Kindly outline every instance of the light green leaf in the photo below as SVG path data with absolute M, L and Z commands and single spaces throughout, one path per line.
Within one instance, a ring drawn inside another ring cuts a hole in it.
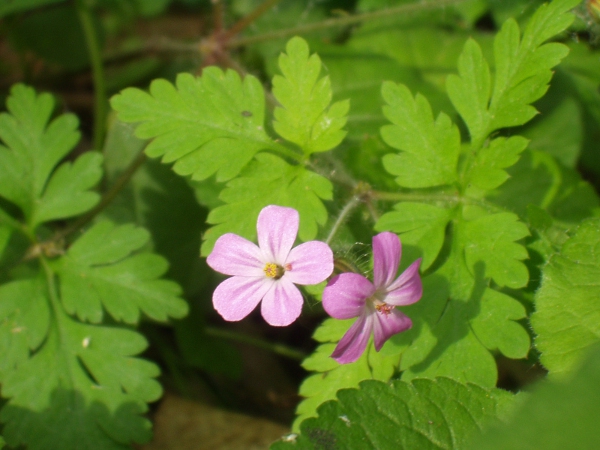
M 80 135 L 76 130 L 78 122 L 74 115 L 64 114 L 49 122 L 55 103 L 49 94 L 36 95 L 33 89 L 17 83 L 11 90 L 11 94 L 7 100 L 8 113 L 0 113 L 0 138 L 5 145 L 0 145 L 0 195 L 20 207 L 29 225 L 31 224 L 48 179 L 55 167 L 64 156 L 68 154 L 78 141 Z
M 536 311 L 532 316 L 531 322 L 536 335 L 535 344 L 541 354 L 540 361 L 553 374 L 561 374 L 571 372 L 588 348 L 600 340 L 600 305 L 598 301 L 600 297 L 600 253 L 598 249 L 600 245 L 600 219 L 591 219 L 581 224 L 575 233 L 563 246 L 560 253 L 553 256 L 543 270 L 542 286 L 536 294 Z
M 210 211 L 207 222 L 216 225 L 205 233 L 202 254 L 209 254 L 217 238 L 229 231 L 253 241 L 256 237 L 256 220 L 261 209 L 270 204 L 292 207 L 300 212 L 299 238 L 303 241 L 314 239 L 317 235 L 318 225 L 325 225 L 328 215 L 322 201 L 332 199 L 332 185 L 327 179 L 300 166 L 291 166 L 277 156 L 265 153 L 257 155 L 241 176 L 229 182 L 219 198 L 227 203 Z
M 80 319 L 96 323 L 101 321 L 103 316 L 102 305 L 117 320 L 129 323 L 137 323 L 141 312 L 158 321 L 166 321 L 169 317 L 184 317 L 187 313 L 187 303 L 180 298 L 180 288 L 176 283 L 158 278 L 167 271 L 167 263 L 163 258 L 155 254 L 143 253 L 130 256 L 131 252 L 137 250 L 148 241 L 148 234 L 145 230 L 126 225 L 116 227 L 109 222 L 99 222 L 70 247 L 66 255 L 55 262 L 54 266 L 58 273 L 61 281 L 60 287 L 63 304 L 68 313 L 77 315 Z
M 29 448 L 66 450 L 84 448 L 123 449 L 132 441 L 142 443 L 150 438 L 150 422 L 141 416 L 147 409 L 146 402 L 157 400 L 161 393 L 160 385 L 153 378 L 158 375 L 158 369 L 154 364 L 132 357 L 146 348 L 147 344 L 142 336 L 130 330 L 88 325 L 75 322 L 64 313 L 57 299 L 48 297 L 53 288 L 43 277 L 10 282 L 0 287 L 0 350 L 4 356 L 0 372 L 4 395 L 8 400 L 0 413 L 0 417 L 4 423 L 4 437 L 11 446 L 25 445 Z M 53 306 L 52 321 L 49 306 L 52 302 Z
M 380 217 L 375 226 L 376 231 L 392 231 L 401 234 L 402 244 L 417 245 L 423 253 L 423 260 L 421 264 L 421 270 L 423 271 L 430 267 L 438 255 L 443 245 L 446 227 L 453 215 L 453 211 L 432 205 L 420 203 L 403 202 L 393 206 L 395 211 L 386 213 Z
M 435 379 L 416 379 L 409 383 L 397 380 L 390 384 L 370 380 L 361 382 L 359 389 L 342 389 L 337 394 L 337 401 L 329 401 L 318 408 L 319 417 L 304 421 L 301 426 L 301 433 L 294 443 L 277 442 L 271 449 L 285 449 L 289 448 L 316 449 L 324 448 L 324 443 L 331 443 L 332 448 L 385 450 L 390 449 L 462 449 L 471 436 L 478 435 L 483 427 L 505 418 L 515 402 L 511 393 L 497 389 L 485 389 L 473 384 L 462 384 L 449 378 L 440 377 Z
M 392 147 L 402 151 L 401 153 L 385 155 L 383 162 L 386 170 L 397 177 L 396 181 L 401 187 L 418 188 L 451 184 L 457 180 L 456 170 L 460 146 L 460 137 L 458 129 L 445 114 L 441 113 L 435 121 L 428 101 L 419 94 L 414 98 L 406 86 L 385 82 L 382 87 L 382 95 L 387 104 L 383 109 L 385 116 L 394 124 L 381 127 L 381 134 L 385 142 Z
M 459 237 L 463 242 L 467 264 L 472 267 L 481 262 L 485 265 L 485 276 L 491 278 L 500 286 L 507 286 L 513 288 L 522 288 L 528 283 L 529 275 L 526 267 L 521 261 L 528 257 L 525 247 L 514 242 L 530 235 L 529 231 L 525 224 L 519 222 L 518 216 L 511 213 L 500 213 L 487 215 L 466 223 L 464 229 L 464 234 Z
M 273 124 L 276 132 L 285 139 L 300 146 L 305 155 L 329 150 L 335 147 L 342 141 L 347 132 L 342 130 L 346 123 L 349 104 L 347 100 L 334 103 L 330 106 L 332 95 L 329 76 L 325 76 L 319 79 L 322 64 L 317 54 L 309 55 L 309 46 L 301 37 L 294 37 L 287 44 L 286 48 L 287 54 L 281 54 L 279 60 L 279 66 L 284 76 L 276 75 L 273 79 L 273 94 L 282 106 L 275 108 L 274 114 L 275 120 Z
M 592 351 L 586 353 L 587 357 L 582 366 L 570 379 L 568 383 L 550 382 L 542 382 L 535 386 L 531 395 L 523 398 L 508 423 L 491 427 L 487 432 L 473 440 L 470 445 L 463 447 L 473 450 L 503 450 L 508 449 L 531 450 L 560 450 L 568 448 L 579 449 L 594 449 L 600 447 L 600 437 L 597 418 L 600 414 L 600 388 L 598 384 L 600 377 L 600 349 L 596 345 Z
M 118 111 L 120 121 L 137 123 L 136 136 L 143 139 L 154 139 L 145 150 L 149 157 L 163 156 L 162 161 L 166 163 L 175 162 L 173 168 L 179 175 L 191 175 L 194 180 L 203 180 L 216 173 L 217 181 L 223 181 L 236 177 L 258 151 L 269 149 L 282 152 L 282 147 L 269 138 L 264 129 L 264 92 L 261 84 L 255 77 L 248 75 L 242 81 L 237 73 L 231 69 L 225 72 L 216 67 L 207 67 L 200 78 L 185 73 L 178 75 L 175 86 L 165 80 L 159 79 L 152 82 L 149 94 L 135 88 L 128 88 L 112 98 L 111 103 L 114 109 Z
M 46 221 L 70 217 L 80 214 L 89 210 L 100 200 L 100 195 L 88 190 L 99 182 L 102 176 L 102 154 L 94 152 L 89 152 L 82 155 L 73 163 L 65 162 L 56 170 L 50 179 L 40 200 L 40 205 L 34 211 L 32 222 L 33 227 Z

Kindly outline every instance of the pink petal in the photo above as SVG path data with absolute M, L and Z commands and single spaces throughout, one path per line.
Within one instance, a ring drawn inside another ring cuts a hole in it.
M 397 306 L 409 305 L 415 303 L 421 298 L 423 290 L 422 283 L 418 270 L 422 259 L 418 259 L 405 270 L 387 289 L 387 293 L 385 299 L 383 299 L 386 303 Z
M 295 284 L 308 285 L 320 283 L 330 276 L 333 271 L 334 264 L 332 251 L 328 245 L 322 242 L 316 241 L 311 241 L 302 244 L 292 249 L 286 261 L 286 271 L 284 276 L 289 280 Z
M 223 274 L 255 277 L 264 276 L 264 268 L 265 262 L 261 261 L 262 255 L 260 249 L 253 243 L 239 236 L 232 233 L 227 233 L 218 238 L 211 253 L 207 258 L 207 264 L 213 269 Z
M 264 256 L 268 261 L 283 265 L 287 258 L 296 238 L 299 224 L 299 215 L 296 209 L 277 206 L 273 205 L 269 205 L 262 209 L 259 215 L 257 223 L 257 230 L 259 246 Z
M 361 275 L 354 273 L 342 273 L 331 280 L 325 288 L 323 293 L 322 302 L 325 311 L 331 316 L 337 319 L 347 319 L 361 315 L 365 308 L 365 300 L 375 293 L 375 288 L 371 282 Z
M 375 348 L 378 352 L 387 340 L 394 335 L 412 328 L 412 320 L 397 309 L 393 309 L 389 314 L 385 314 L 377 312 L 373 312 L 373 327 Z
M 379 288 L 389 285 L 393 281 L 396 276 L 401 255 L 401 244 L 400 240 L 396 234 L 389 232 L 383 232 L 373 237 L 373 254 L 374 262 L 373 267 L 374 285 Z
M 372 319 L 365 315 L 360 315 L 359 317 L 345 334 L 339 342 L 331 356 L 334 359 L 341 364 L 345 364 L 354 362 L 360 358 L 367 346 L 370 337 L 372 326 Z
M 213 294 L 213 306 L 226 321 L 239 321 L 248 315 L 257 305 L 274 284 L 273 280 L 263 277 L 239 277 L 235 276 L 224 281 L 218 285 Z
M 263 299 L 261 306 L 261 312 L 264 319 L 272 326 L 287 326 L 296 320 L 300 315 L 303 304 L 303 299 L 299 290 L 290 282 L 282 278 L 274 283 L 273 289 L 268 292 Z

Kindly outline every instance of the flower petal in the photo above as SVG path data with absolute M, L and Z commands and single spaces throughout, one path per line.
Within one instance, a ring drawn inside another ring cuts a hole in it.
M 297 284 L 306 285 L 317 284 L 325 280 L 333 271 L 334 264 L 332 251 L 328 245 L 322 242 L 316 241 L 311 241 L 302 244 L 292 249 L 286 261 L 286 271 L 284 276 L 293 283 Z
M 374 285 L 378 288 L 387 286 L 393 281 L 396 276 L 401 255 L 401 244 L 400 240 L 396 234 L 389 232 L 383 232 L 373 237 L 373 273 Z
M 413 304 L 421 298 L 423 290 L 422 285 L 422 281 L 419 274 L 419 267 L 422 259 L 418 259 L 412 264 L 388 287 L 388 291 L 384 301 L 389 304 L 397 306 L 401 306 Z
M 303 300 L 302 295 L 296 286 L 292 283 L 282 278 L 274 283 L 273 288 L 265 296 L 261 305 L 261 312 L 264 319 L 272 326 L 287 326 L 296 320 L 299 316 L 301 312 L 303 304 Z
M 322 302 L 325 311 L 331 316 L 337 319 L 347 319 L 361 315 L 365 308 L 365 300 L 375 293 L 375 288 L 371 282 L 360 274 L 352 273 L 342 273 L 331 280 L 325 288 L 323 293 Z
M 257 305 L 260 301 L 271 289 L 274 283 L 273 281 L 264 277 L 239 277 L 235 276 L 224 281 L 218 285 L 213 294 L 213 306 L 226 321 L 239 321 L 248 315 Z
M 374 342 L 376 351 L 379 351 L 387 340 L 394 335 L 412 328 L 412 323 L 411 319 L 397 309 L 392 309 L 389 314 L 377 313 L 373 314 L 374 317 L 373 322 Z
M 277 206 L 273 205 L 269 205 L 262 209 L 258 217 L 257 226 L 258 241 L 260 248 L 268 262 L 273 262 L 282 265 L 284 264 L 293 245 L 297 235 L 299 223 L 299 215 L 296 209 Z
M 359 317 L 345 334 L 339 342 L 331 356 L 334 359 L 341 364 L 345 364 L 354 362 L 360 358 L 367 346 L 370 337 L 372 326 L 372 317 L 362 314 Z
M 212 252 L 207 258 L 207 264 L 214 270 L 227 275 L 247 276 L 254 277 L 264 276 L 264 268 L 265 262 L 261 261 L 262 256 L 260 248 L 253 243 L 233 233 L 227 233 L 218 238 Z

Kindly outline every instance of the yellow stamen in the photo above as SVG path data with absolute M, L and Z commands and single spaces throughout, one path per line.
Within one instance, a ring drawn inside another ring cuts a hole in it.
M 270 278 L 273 278 L 277 280 L 281 278 L 285 272 L 285 269 L 281 266 L 278 265 L 274 263 L 267 263 L 264 268 L 265 275 Z

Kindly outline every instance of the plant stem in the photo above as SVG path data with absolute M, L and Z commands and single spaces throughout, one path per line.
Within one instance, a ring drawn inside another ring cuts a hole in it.
M 372 191 L 370 194 L 371 198 L 375 200 L 388 201 L 399 201 L 410 202 L 412 201 L 428 203 L 440 203 L 452 205 L 463 204 L 479 206 L 491 212 L 504 212 L 507 210 L 482 199 L 473 199 L 468 197 L 464 197 L 458 194 L 452 195 L 448 194 L 424 193 L 412 193 L 390 192 Z
M 329 245 L 332 239 L 340 227 L 344 222 L 351 211 L 361 202 L 361 198 L 355 194 L 350 200 L 344 207 L 337 218 L 325 242 L 325 243 Z
M 266 0 L 257 7 L 249 14 L 244 17 L 237 22 L 228 30 L 224 34 L 224 38 L 226 42 L 232 38 L 243 30 L 254 21 L 277 3 L 281 0 Z
M 78 230 L 90 222 L 98 214 L 110 204 L 132 177 L 140 166 L 147 160 L 146 156 L 143 150 L 142 150 L 119 177 L 111 187 L 104 195 L 98 205 L 86 214 L 78 219 L 74 224 L 62 231 L 56 234 L 53 238 L 55 241 L 65 237 L 70 234 Z
M 206 327 L 204 330 L 207 335 L 212 337 L 221 338 L 236 342 L 247 344 L 270 351 L 276 354 L 295 360 L 302 361 L 307 355 L 303 352 L 299 350 L 291 348 L 282 344 L 274 344 L 267 341 L 230 331 L 212 327 Z
M 104 70 L 100 46 L 96 34 L 92 18 L 92 14 L 85 0 L 79 0 L 75 2 L 80 22 L 82 26 L 88 51 L 93 77 L 95 101 L 94 112 L 94 118 L 93 141 L 94 149 L 99 151 L 102 149 L 105 133 L 107 110 L 107 99 Z
M 313 31 L 340 26 L 352 25 L 366 21 L 397 15 L 435 9 L 462 3 L 468 0 L 434 0 L 436 1 L 417 2 L 396 7 L 365 13 L 333 18 L 319 22 L 302 25 L 292 28 L 270 32 L 254 36 L 245 37 L 231 40 L 227 45 L 228 48 L 234 48 L 242 46 L 270 40 L 278 39 L 293 35 L 302 34 Z

